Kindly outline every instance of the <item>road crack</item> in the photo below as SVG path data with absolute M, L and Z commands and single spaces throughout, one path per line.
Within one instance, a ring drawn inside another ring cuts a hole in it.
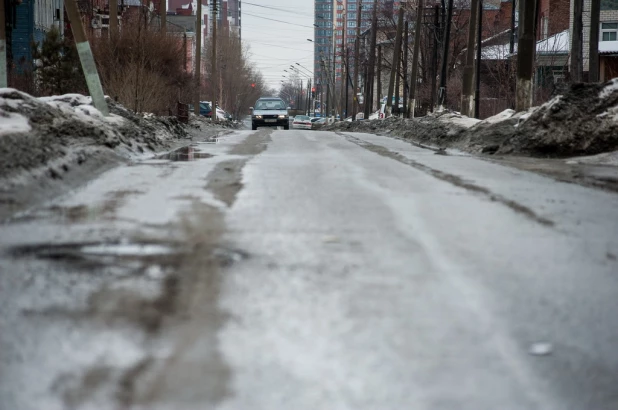
M 551 227 L 555 226 L 554 221 L 538 215 L 530 208 L 524 205 L 495 193 L 486 188 L 473 183 L 469 182 L 458 176 L 438 170 L 408 158 L 398 153 L 392 151 L 382 146 L 376 145 L 347 134 L 337 132 L 338 135 L 343 136 L 346 140 L 370 151 L 412 167 L 436 178 L 480 195 L 491 201 L 501 203 L 516 212 L 544 226 Z

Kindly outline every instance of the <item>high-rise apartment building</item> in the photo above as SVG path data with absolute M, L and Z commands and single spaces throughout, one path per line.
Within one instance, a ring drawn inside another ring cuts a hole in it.
M 315 7 L 314 26 L 314 80 L 319 92 L 325 89 L 327 82 L 327 75 L 336 82 L 341 82 L 345 61 L 342 57 L 347 53 L 346 49 L 349 48 L 350 64 L 353 64 L 354 52 L 353 52 L 356 39 L 357 20 L 360 6 L 361 6 L 360 32 L 365 31 L 371 24 L 374 0 L 314 0 Z M 378 0 L 379 7 L 383 7 L 388 4 L 392 7 L 396 3 L 392 0 Z
M 220 35 L 233 34 L 241 37 L 241 0 L 202 0 L 202 23 L 203 37 L 206 38 L 210 36 L 212 32 L 212 18 L 214 6 L 216 3 L 217 11 L 218 32 Z M 194 15 L 197 8 L 197 0 L 168 0 L 168 15 L 176 15 L 181 16 Z

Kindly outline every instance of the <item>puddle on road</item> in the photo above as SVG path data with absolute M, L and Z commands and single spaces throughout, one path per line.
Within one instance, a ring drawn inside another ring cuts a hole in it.
M 156 157 L 156 159 L 164 159 L 172 161 L 179 161 L 183 162 L 192 161 L 199 159 L 204 159 L 213 157 L 212 154 L 202 152 L 198 149 L 193 146 L 187 146 Z
M 82 247 L 79 251 L 84 254 L 97 255 L 133 256 L 135 257 L 142 256 L 167 255 L 171 254 L 175 251 L 170 247 L 162 245 L 152 244 L 101 244 L 99 245 L 91 245 Z

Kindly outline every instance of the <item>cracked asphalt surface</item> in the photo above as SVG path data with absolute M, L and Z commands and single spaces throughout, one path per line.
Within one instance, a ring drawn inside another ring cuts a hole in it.
M 121 409 L 212 409 L 223 410 L 266 409 L 433 409 L 614 410 L 618 407 L 618 194 L 562 182 L 464 155 L 438 155 L 400 140 L 370 134 L 268 130 L 233 132 L 215 143 L 198 142 L 173 154 L 116 167 L 69 194 L 13 216 L 0 226 L 0 410 Z

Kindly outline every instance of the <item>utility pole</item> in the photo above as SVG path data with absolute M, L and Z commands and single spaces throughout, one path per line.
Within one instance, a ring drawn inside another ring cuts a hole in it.
M 373 5 L 372 15 L 371 34 L 368 67 L 368 87 L 366 87 L 365 93 L 364 118 L 368 119 L 372 111 L 374 82 L 375 74 L 375 59 L 377 35 L 377 13 L 378 1 L 374 0 Z
M 159 7 L 160 20 L 161 28 L 161 32 L 165 37 L 167 26 L 166 28 L 167 14 L 167 0 L 160 0 Z M 109 0 L 113 2 L 115 1 L 113 0 Z
M 423 6 L 423 0 L 419 0 L 418 3 L 415 31 L 414 46 L 412 66 L 412 70 L 410 78 L 410 87 L 409 96 L 410 102 L 406 116 L 414 118 L 415 114 L 416 93 L 416 89 L 418 73 L 418 62 L 419 58 L 422 20 L 424 11 Z M 435 91 L 435 88 L 431 89 Z
M 88 41 L 86 35 L 78 9 L 77 0 L 66 0 L 64 4 L 71 26 L 81 64 L 88 88 L 94 106 L 105 116 L 109 116 L 109 108 L 104 98 L 104 94 L 92 52 Z
M 510 35 L 509 52 L 512 56 L 514 52 L 515 34 L 515 30 L 516 8 L 516 0 L 511 0 L 512 4 L 511 17 L 511 31 Z
M 8 87 L 7 60 L 7 53 L 6 32 L 5 9 L 5 4 L 4 0 L 0 0 L 0 88 L 4 88 Z
M 440 6 L 436 4 L 434 10 L 434 30 L 433 41 L 434 45 L 432 55 L 432 78 L 431 93 L 430 102 L 432 111 L 433 113 L 435 105 L 436 89 L 437 74 L 438 56 L 438 38 L 440 31 Z
M 382 46 L 378 44 L 377 49 L 377 76 L 376 93 L 376 97 L 377 107 L 379 111 L 381 109 L 382 91 L 382 83 L 381 79 L 382 75 Z
M 401 43 L 403 20 L 404 12 L 403 7 L 400 6 L 398 13 L 398 20 L 395 41 L 393 57 L 389 82 L 388 94 L 387 97 L 385 113 L 385 117 L 390 117 L 392 113 L 392 101 L 394 92 L 395 82 L 395 77 L 397 73 L 399 64 L 399 60 L 401 49 Z M 398 101 L 394 102 L 398 105 Z
M 218 13 L 217 4 L 218 0 L 212 0 L 213 7 L 212 20 L 212 64 L 212 85 L 213 91 L 212 101 L 211 122 L 217 122 L 217 96 L 218 92 L 217 81 L 216 82 L 217 76 L 217 11 Z M 198 5 L 201 1 L 203 0 L 198 0 Z
M 349 67 L 349 59 L 350 49 L 348 46 L 346 49 L 346 56 L 345 65 L 346 75 L 345 96 L 345 105 L 346 115 L 347 115 L 349 108 L 349 86 L 350 82 L 349 79 L 350 74 L 348 73 L 350 72 Z
M 598 51 L 599 35 L 600 13 L 600 0 L 591 0 L 591 9 L 590 11 L 591 17 L 589 51 L 589 82 L 595 83 L 599 81 L 599 60 Z
M 477 39 L 476 62 L 476 70 L 475 79 L 476 87 L 474 99 L 474 117 L 478 119 L 480 118 L 480 75 L 482 43 L 483 17 L 483 0 L 478 0 L 478 20 Z
M 194 114 L 199 117 L 200 113 L 200 102 L 201 80 L 201 66 L 202 32 L 202 0 L 197 0 L 196 19 L 196 57 L 194 78 L 195 80 L 194 109 Z M 212 106 L 211 113 L 211 118 L 216 115 L 216 109 Z
M 402 52 L 401 47 L 401 43 L 400 46 L 396 51 L 397 55 L 397 64 L 395 70 L 395 90 L 394 94 L 395 100 L 395 105 L 393 109 L 393 114 L 399 117 L 400 111 L 400 87 L 401 65 L 401 56 Z
M 448 69 L 448 62 L 450 39 L 450 33 L 452 18 L 453 4 L 453 0 L 448 0 L 447 21 L 444 30 L 445 34 L 443 40 L 443 53 L 441 65 L 440 86 L 438 97 L 438 103 L 440 111 L 444 109 L 446 102 L 446 85 Z
M 572 83 L 581 82 L 582 80 L 582 39 L 583 25 L 582 21 L 583 9 L 583 0 L 573 0 L 574 7 L 573 16 L 573 34 L 571 49 L 570 72 L 570 79 Z M 598 24 L 596 29 L 598 32 Z
M 343 108 L 344 100 L 344 93 L 345 89 L 344 85 L 346 81 L 344 70 L 344 49 L 346 42 L 346 16 L 344 11 L 343 16 L 342 43 L 341 42 L 340 56 L 341 76 L 339 106 L 340 116 L 343 121 L 347 115 L 347 110 L 344 115 L 344 106 Z
M 409 28 L 409 23 L 406 21 L 404 25 L 403 55 L 402 68 L 402 78 L 404 86 L 402 95 L 403 99 L 402 116 L 407 118 L 408 109 L 407 98 L 409 90 L 408 89 L 407 63 L 408 59 Z
M 477 29 L 476 18 L 479 13 L 478 0 L 471 0 L 467 48 L 466 53 L 466 64 L 463 70 L 463 79 L 461 103 L 461 114 L 472 117 L 474 113 L 474 77 L 475 55 L 475 49 L 474 45 L 476 41 L 476 33 Z
M 534 28 L 536 11 L 535 0 L 520 0 L 519 9 L 518 44 L 517 71 L 516 94 L 516 111 L 523 111 L 528 109 L 532 103 L 532 77 L 534 64 L 535 44 Z M 582 0 L 574 0 L 577 2 Z
M 354 79 L 353 100 L 352 121 L 356 121 L 356 115 L 359 108 L 357 92 L 358 88 L 359 74 L 360 46 L 360 29 L 362 9 L 362 4 L 359 0 L 358 4 L 358 8 L 356 26 L 355 58 L 354 66 Z
M 117 0 L 108 0 L 109 5 L 108 10 L 109 8 L 109 29 L 110 37 L 112 41 L 115 39 L 118 32 L 118 5 Z M 166 0 L 161 0 L 164 1 Z

